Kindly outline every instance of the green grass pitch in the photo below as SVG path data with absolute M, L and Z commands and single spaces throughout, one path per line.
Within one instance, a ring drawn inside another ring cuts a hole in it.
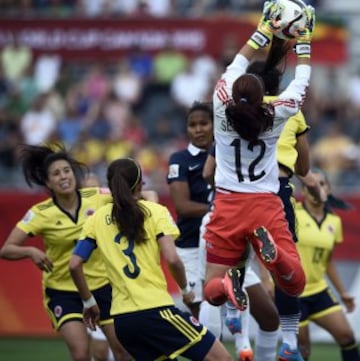
M 63 341 L 57 338 L 42 339 L 36 338 L 0 338 L 0 361 L 52 361 L 66 361 L 70 360 L 69 354 Z M 340 353 L 337 346 L 333 344 L 314 344 L 312 351 L 311 361 L 341 361 Z M 226 346 L 236 361 L 233 342 L 225 342 Z

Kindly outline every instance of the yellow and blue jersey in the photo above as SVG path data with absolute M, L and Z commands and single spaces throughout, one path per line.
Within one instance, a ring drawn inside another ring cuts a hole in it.
M 164 206 L 151 202 L 140 200 L 140 205 L 146 209 L 144 228 L 146 232 L 146 241 L 137 244 L 131 239 L 124 237 L 118 227 L 112 220 L 112 204 L 106 205 L 98 210 L 93 217 L 89 218 L 85 223 L 79 244 L 80 248 L 83 240 L 94 242 L 96 246 L 95 250 L 99 250 L 106 266 L 106 273 L 110 280 L 113 289 L 111 314 L 114 315 L 150 309 L 175 304 L 167 289 L 167 282 L 161 266 L 161 254 L 158 239 L 166 235 L 171 235 L 175 240 L 179 235 L 179 230 L 169 212 Z
M 339 216 L 331 212 L 327 211 L 322 221 L 318 222 L 312 217 L 303 205 L 298 203 L 295 210 L 298 224 L 298 238 L 297 247 L 306 276 L 306 284 L 304 292 L 301 296 L 304 297 L 312 295 L 322 291 L 328 287 L 325 277 L 328 261 L 336 244 L 341 243 L 343 239 L 342 228 L 342 223 Z
M 79 198 L 79 205 L 75 217 L 72 216 L 57 205 L 54 199 L 50 198 L 35 205 L 28 211 L 21 221 L 17 222 L 17 227 L 26 233 L 30 236 L 40 235 L 43 239 L 46 254 L 53 263 L 53 270 L 49 273 L 43 272 L 43 286 L 58 290 L 69 291 L 77 291 L 69 272 L 69 261 L 76 243 L 80 236 L 83 225 L 87 218 L 93 215 L 96 210 L 103 205 L 110 202 L 112 198 L 108 191 L 97 188 L 86 188 L 80 190 L 78 194 Z M 109 282 L 105 272 L 105 266 L 97 250 L 90 261 L 85 265 L 84 270 L 91 289 L 96 289 L 104 285 Z

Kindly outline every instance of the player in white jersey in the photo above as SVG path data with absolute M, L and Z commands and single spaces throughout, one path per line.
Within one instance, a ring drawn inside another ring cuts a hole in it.
M 247 67 L 259 49 L 268 45 L 271 41 L 277 26 L 271 19 L 278 10 L 276 2 L 265 3 L 263 14 L 256 31 L 241 49 L 218 82 L 213 96 L 214 110 L 214 130 L 216 149 L 216 165 L 215 180 L 216 192 L 213 212 L 205 234 L 207 245 L 207 264 L 204 294 L 208 302 L 219 305 L 230 299 L 241 311 L 247 307 L 247 295 L 242 289 L 244 275 L 243 264 L 250 243 L 263 264 L 272 274 L 279 287 L 290 295 L 297 296 L 304 290 L 305 278 L 298 254 L 288 227 L 281 200 L 276 194 L 279 188 L 276 144 L 287 119 L 297 113 L 303 102 L 306 89 L 309 84 L 311 71 L 310 60 L 311 42 L 314 14 L 311 8 L 306 8 L 306 14 L 308 18 L 307 27 L 299 32 L 296 45 L 297 63 L 294 79 L 275 101 L 267 104 L 263 102 L 264 88 L 262 81 L 258 76 L 246 72 Z

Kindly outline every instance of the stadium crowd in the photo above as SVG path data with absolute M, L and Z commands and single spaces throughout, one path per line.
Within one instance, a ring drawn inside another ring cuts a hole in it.
M 150 54 L 138 47 L 112 63 L 67 61 L 56 55 L 42 54 L 35 56 L 32 49 L 16 40 L 0 50 L 0 187 L 23 186 L 18 167 L 16 145 L 20 143 L 33 144 L 44 142 L 62 142 L 70 148 L 78 159 L 84 162 L 104 180 L 106 165 L 116 157 L 131 156 L 139 160 L 144 168 L 144 176 L 148 186 L 162 193 L 167 192 L 166 174 L 169 155 L 186 144 L 185 124 L 186 120 L 186 111 L 194 101 L 210 101 L 214 82 L 237 50 L 237 44 L 229 43 L 222 51 L 222 56 L 217 60 L 206 54 L 195 54 L 190 57 L 173 48 L 172 44 L 155 54 Z M 347 67 L 336 68 L 331 65 L 315 65 L 311 84 L 304 112 L 311 129 L 309 136 L 314 164 L 327 171 L 335 188 L 342 186 L 351 191 L 357 187 L 360 173 L 359 153 L 360 129 L 360 72 L 351 73 Z M 2 16 L 37 15 L 48 17 L 82 15 L 101 16 L 108 5 L 112 4 L 111 15 L 138 14 L 141 6 L 153 16 L 166 16 L 183 13 L 187 16 L 200 16 L 208 12 L 225 11 L 228 15 L 235 7 L 238 11 L 260 9 L 259 0 L 239 1 L 237 7 L 233 1 L 112 1 L 39 0 L 35 1 L 0 1 Z

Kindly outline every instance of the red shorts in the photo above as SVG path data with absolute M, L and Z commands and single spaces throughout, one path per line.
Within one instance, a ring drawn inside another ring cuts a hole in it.
M 246 250 L 248 242 L 247 239 L 253 235 L 254 230 L 261 226 L 265 226 L 271 234 L 277 245 L 293 254 L 297 257 L 296 249 L 286 220 L 282 202 L 278 195 L 270 193 L 225 193 L 216 192 L 213 210 L 204 238 L 207 242 L 207 261 L 212 263 L 223 264 L 230 266 L 234 266 L 238 264 Z

